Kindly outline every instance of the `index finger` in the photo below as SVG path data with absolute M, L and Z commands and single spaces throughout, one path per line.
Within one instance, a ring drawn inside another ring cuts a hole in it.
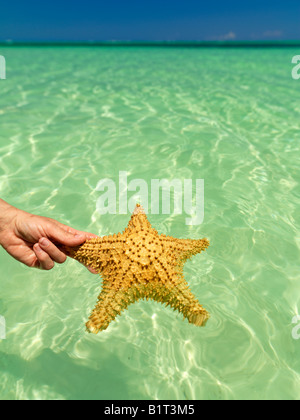
M 99 236 L 95 234 L 83 231 L 77 230 L 67 225 L 65 225 L 55 220 L 53 220 L 57 226 L 61 227 L 65 232 L 70 233 L 74 235 L 84 235 L 86 238 L 86 240 L 94 238 L 98 238 Z

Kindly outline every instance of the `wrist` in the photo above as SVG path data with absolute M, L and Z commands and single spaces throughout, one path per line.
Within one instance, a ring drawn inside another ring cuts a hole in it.
M 4 231 L 9 230 L 12 225 L 13 224 L 18 212 L 18 209 L 12 206 L 1 199 L 0 200 L 0 243 L 2 234 Z

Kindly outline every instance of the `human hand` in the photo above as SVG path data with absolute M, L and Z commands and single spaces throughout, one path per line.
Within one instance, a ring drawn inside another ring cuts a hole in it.
M 64 245 L 72 247 L 78 246 L 90 238 L 97 237 L 96 235 L 76 230 L 68 226 L 62 224 L 55 220 L 48 218 L 31 214 L 8 205 L 1 200 L 0 205 L 1 214 L 0 217 L 0 243 L 5 250 L 14 258 L 29 267 L 33 267 L 46 270 L 50 270 L 54 267 L 55 262 L 60 264 L 66 262 L 67 256 L 63 251 L 59 249 L 59 245 Z M 92 273 L 96 272 L 89 268 Z

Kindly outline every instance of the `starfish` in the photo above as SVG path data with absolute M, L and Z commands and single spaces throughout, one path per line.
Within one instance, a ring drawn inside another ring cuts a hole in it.
M 96 334 L 100 331 L 105 330 L 116 317 L 131 304 L 141 299 L 150 299 L 168 305 L 181 313 L 189 322 L 199 326 L 204 326 L 209 317 L 208 313 L 200 304 L 189 288 L 183 276 L 183 267 L 186 260 L 206 249 L 209 245 L 209 241 L 205 239 L 198 240 L 178 239 L 158 233 L 151 225 L 142 207 L 137 205 L 124 232 L 116 235 L 96 238 L 87 241 L 82 245 L 74 248 L 64 247 L 64 251 L 70 256 L 83 264 L 92 268 L 103 277 L 103 287 L 96 306 L 89 319 L 87 326 L 88 331 Z

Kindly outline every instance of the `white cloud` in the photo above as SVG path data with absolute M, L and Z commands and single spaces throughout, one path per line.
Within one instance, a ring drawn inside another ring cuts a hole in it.
M 283 31 L 279 30 L 268 30 L 263 33 L 263 36 L 267 38 L 277 38 L 282 36 L 283 35 Z
M 236 34 L 234 32 L 230 31 L 230 32 L 220 37 L 220 39 L 225 40 L 232 40 L 236 39 Z
M 214 41 L 223 41 L 234 40 L 236 39 L 236 35 L 233 31 L 229 31 L 228 33 L 222 35 L 214 36 L 207 38 L 207 40 Z

